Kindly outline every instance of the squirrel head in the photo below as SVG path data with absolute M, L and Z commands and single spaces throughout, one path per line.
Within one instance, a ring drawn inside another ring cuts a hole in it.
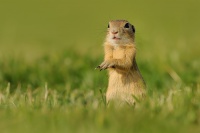
M 125 20 L 111 20 L 108 25 L 106 40 L 108 42 L 114 45 L 122 45 L 129 44 L 134 42 L 135 34 L 135 30 L 134 26 L 127 21 Z

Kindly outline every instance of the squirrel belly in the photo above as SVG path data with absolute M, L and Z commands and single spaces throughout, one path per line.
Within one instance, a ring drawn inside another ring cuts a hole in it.
M 145 94 L 145 84 L 143 79 L 138 69 L 135 59 L 135 50 L 136 50 L 133 44 L 129 44 L 129 45 L 124 46 L 120 46 L 115 48 L 114 47 L 110 54 L 112 55 L 112 59 L 117 60 L 119 60 L 118 64 L 113 68 L 108 68 L 109 74 L 109 79 L 108 86 L 106 94 L 106 98 L 107 102 L 108 103 L 112 101 L 116 101 L 119 104 L 123 104 L 127 103 L 131 105 L 133 105 L 135 102 L 135 97 L 139 99 L 141 99 Z M 130 60 L 130 65 L 128 62 L 129 58 L 126 56 L 132 57 Z M 109 48 L 112 48 L 112 45 L 110 45 L 111 47 Z

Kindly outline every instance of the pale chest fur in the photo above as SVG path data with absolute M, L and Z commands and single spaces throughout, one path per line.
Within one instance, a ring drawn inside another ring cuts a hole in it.
M 121 59 L 125 57 L 125 48 L 121 47 L 114 47 L 112 52 L 113 58 L 114 59 Z

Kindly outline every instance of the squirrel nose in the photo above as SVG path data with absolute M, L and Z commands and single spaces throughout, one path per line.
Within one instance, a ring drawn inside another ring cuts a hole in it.
M 112 31 L 112 34 L 117 34 L 119 32 L 117 31 Z

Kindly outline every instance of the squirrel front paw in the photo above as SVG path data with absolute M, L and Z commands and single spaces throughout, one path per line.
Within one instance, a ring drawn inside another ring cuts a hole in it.
M 108 68 L 114 68 L 115 66 L 113 62 L 114 61 L 108 60 L 107 60 L 102 63 L 97 67 L 96 68 L 96 69 L 100 69 L 101 70 L 99 71 L 104 70 Z

